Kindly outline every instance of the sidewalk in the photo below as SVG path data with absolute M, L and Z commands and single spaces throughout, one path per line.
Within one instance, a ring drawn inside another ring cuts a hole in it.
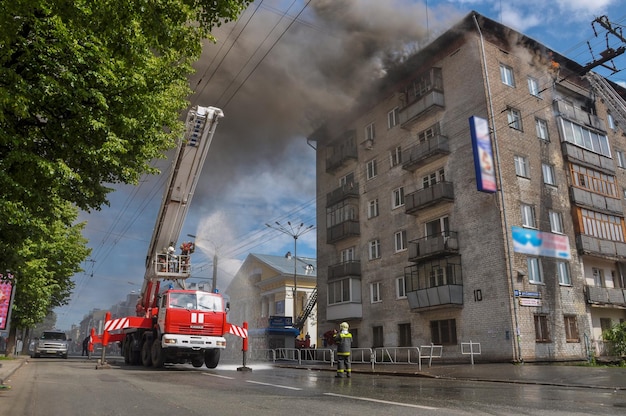
M 0 360 L 0 390 L 3 389 L 10 388 L 8 382 L 13 373 L 19 369 L 23 365 L 27 363 L 28 356 L 20 355 L 10 359 L 4 359 Z
M 357 376 L 370 374 L 412 377 L 423 377 L 452 380 L 481 381 L 509 383 L 543 385 L 618 390 L 626 391 L 626 368 L 610 367 L 590 367 L 577 364 L 536 364 L 528 363 L 522 364 L 498 363 L 472 364 L 434 365 L 430 367 L 424 365 L 419 372 L 417 364 L 376 364 L 373 371 L 371 364 L 353 364 L 352 372 Z M 324 371 L 336 371 L 327 363 L 309 365 L 293 363 L 276 363 L 277 367 L 303 368 Z

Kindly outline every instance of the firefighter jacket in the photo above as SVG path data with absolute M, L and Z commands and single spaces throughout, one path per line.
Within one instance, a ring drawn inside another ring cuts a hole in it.
M 337 355 L 344 356 L 349 356 L 351 352 L 352 337 L 351 333 L 343 331 L 335 335 L 335 342 L 337 345 Z

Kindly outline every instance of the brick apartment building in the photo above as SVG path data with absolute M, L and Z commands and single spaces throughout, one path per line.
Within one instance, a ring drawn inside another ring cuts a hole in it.
M 518 32 L 478 14 L 470 14 L 387 76 L 373 97 L 340 121 L 330 121 L 310 137 L 317 141 L 318 319 L 321 333 L 347 320 L 358 347 L 399 347 L 442 344 L 444 359 L 462 359 L 460 343 L 480 343 L 483 361 L 529 361 L 586 359 L 592 351 L 602 354 L 601 330 L 626 318 L 626 254 L 624 208 L 626 181 L 626 140 L 619 119 L 585 77 L 586 68 Z M 477 117 L 477 125 L 487 128 L 489 172 L 497 190 L 479 189 L 486 177 L 478 180 L 469 117 Z M 612 84 L 623 98 L 626 91 Z

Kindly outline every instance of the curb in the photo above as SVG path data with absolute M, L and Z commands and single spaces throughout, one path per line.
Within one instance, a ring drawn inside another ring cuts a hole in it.
M 0 388 L 10 388 L 10 386 L 6 385 L 5 382 L 9 380 L 12 375 L 23 365 L 28 361 L 25 359 L 18 359 L 19 363 L 10 370 L 9 371 L 3 378 L 0 378 Z M 0 367 L 2 367 L 2 363 L 0 363 Z

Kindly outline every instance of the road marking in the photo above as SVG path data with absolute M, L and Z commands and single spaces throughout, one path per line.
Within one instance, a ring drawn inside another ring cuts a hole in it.
M 265 383 L 256 381 L 246 380 L 249 384 L 250 383 L 269 386 L 287 389 L 294 390 L 302 390 L 302 388 L 293 387 L 289 386 L 280 385 L 268 383 Z
M 427 410 L 438 410 L 438 408 L 434 407 L 419 405 L 408 404 L 406 403 L 388 401 L 362 397 L 353 396 L 337 394 L 333 393 L 323 393 L 326 395 L 343 398 L 358 400 L 374 402 L 384 404 L 388 404 L 407 407 L 416 408 Z
M 208 373 L 204 373 L 204 372 L 201 374 L 208 376 L 210 376 L 220 378 L 229 379 L 233 379 L 233 377 L 226 376 L 214 374 Z

